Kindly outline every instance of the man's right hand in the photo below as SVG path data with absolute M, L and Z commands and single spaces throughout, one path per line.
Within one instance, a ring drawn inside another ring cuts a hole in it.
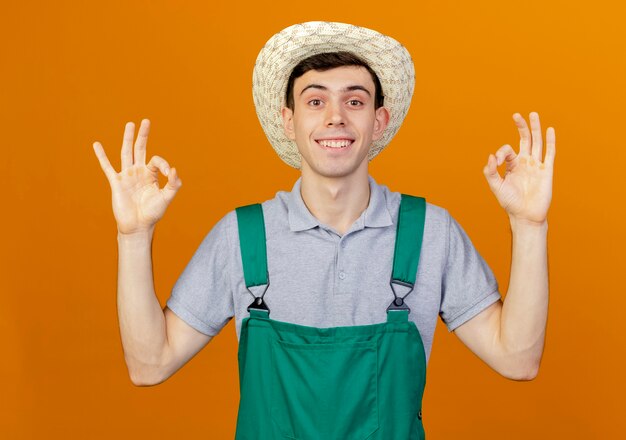
M 145 164 L 147 142 L 150 125 L 149 119 L 144 119 L 141 124 L 137 138 L 134 144 L 134 162 L 133 153 L 134 123 L 128 122 L 125 127 L 121 153 L 121 170 L 118 174 L 111 165 L 102 146 L 99 142 L 94 142 L 93 148 L 103 170 L 111 186 L 113 211 L 117 224 L 119 233 L 126 235 L 150 231 L 164 214 L 167 207 L 176 194 L 182 183 L 177 174 L 175 168 L 171 168 L 166 160 L 156 155 L 152 157 L 147 165 Z M 159 188 L 158 176 L 159 171 L 169 179 L 163 188 Z

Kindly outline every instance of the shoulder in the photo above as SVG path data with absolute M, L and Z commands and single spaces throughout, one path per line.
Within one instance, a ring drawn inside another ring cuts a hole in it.
M 427 195 L 414 193 L 391 191 L 386 185 L 377 185 L 384 197 L 386 201 L 387 208 L 392 216 L 394 224 L 396 224 L 402 194 L 425 198 L 426 202 L 426 210 L 425 229 L 444 230 L 448 228 L 451 217 L 448 211 L 442 207 L 429 201 Z
M 209 250 L 216 247 L 221 248 L 229 246 L 233 238 L 233 234 L 236 234 L 237 226 L 235 210 L 232 210 L 221 217 L 213 226 L 205 236 L 200 245 L 200 249 Z
M 249 205 L 260 204 L 262 208 L 264 222 L 266 230 L 280 228 L 288 227 L 289 203 L 290 192 L 281 190 L 277 192 L 273 198 L 265 200 L 254 201 L 240 206 L 227 213 L 220 221 L 224 223 L 224 227 L 229 230 L 231 238 L 238 243 L 238 227 L 237 208 Z
M 284 216 L 285 218 L 288 214 L 289 208 L 289 199 L 291 195 L 291 192 L 282 190 L 277 192 L 273 198 L 260 202 L 263 208 L 264 215 L 271 217 L 271 218 L 276 217 Z

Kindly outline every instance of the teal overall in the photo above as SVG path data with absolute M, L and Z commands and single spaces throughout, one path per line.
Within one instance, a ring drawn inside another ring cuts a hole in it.
M 378 324 L 319 328 L 272 320 L 263 297 L 269 285 L 264 222 L 261 204 L 236 208 L 246 286 L 266 286 L 264 292 L 248 307 L 249 315 L 242 322 L 238 354 L 240 389 L 240 401 L 235 440 L 411 440 L 424 439 L 421 410 L 426 371 L 426 359 L 423 345 L 417 326 L 408 319 L 409 309 L 404 299 L 412 290 L 415 282 L 422 241 L 425 215 L 425 199 L 402 194 L 397 226 L 393 267 L 390 285 L 390 305 L 387 309 L 387 321 Z M 404 296 L 398 296 L 393 284 L 411 287 Z

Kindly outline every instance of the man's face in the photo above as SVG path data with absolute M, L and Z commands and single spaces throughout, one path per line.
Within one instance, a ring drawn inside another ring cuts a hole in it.
M 342 177 L 349 176 L 359 169 L 367 168 L 367 155 L 372 142 L 380 138 L 389 120 L 389 111 L 384 107 L 374 109 L 375 97 L 375 85 L 369 72 L 362 66 L 345 66 L 323 71 L 311 70 L 295 80 L 293 89 L 294 103 L 294 110 L 283 108 L 283 119 L 286 136 L 295 141 L 302 156 L 302 174 L 311 172 L 326 177 Z

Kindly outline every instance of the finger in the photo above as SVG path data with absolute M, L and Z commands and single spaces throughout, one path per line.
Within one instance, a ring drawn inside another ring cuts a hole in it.
M 527 124 L 525 120 L 519 113 L 515 113 L 513 116 L 516 125 L 520 136 L 520 155 L 530 155 L 531 151 L 531 134 Z
M 182 181 L 178 178 L 177 172 L 175 168 L 171 168 L 170 172 L 168 175 L 168 180 L 162 191 L 163 194 L 168 203 L 173 199 L 179 189 L 182 185 Z
M 122 147 L 121 152 L 121 156 L 122 170 L 125 170 L 133 165 L 132 151 L 132 147 L 134 134 L 134 122 L 127 122 L 125 128 Z
M 112 183 L 114 178 L 117 173 L 116 172 L 110 163 L 102 146 L 99 142 L 93 142 L 93 148 L 95 153 L 99 161 L 101 167 L 110 183 Z
M 543 146 L 542 135 L 539 117 L 538 113 L 532 111 L 529 116 L 530 120 L 532 137 L 532 157 L 538 162 L 542 162 L 543 152 Z
M 139 132 L 135 143 L 134 160 L 134 164 L 145 165 L 146 149 L 147 141 L 150 128 L 150 121 L 147 119 L 143 119 L 140 126 Z
M 495 156 L 497 160 L 497 166 L 499 166 L 506 161 L 508 165 L 516 159 L 517 155 L 511 146 L 507 144 L 505 144 L 496 151 Z
M 146 166 L 148 167 L 150 171 L 155 172 L 160 171 L 163 175 L 168 176 L 170 169 L 168 162 L 160 156 L 155 155 L 151 158 L 149 162 Z
M 483 172 L 492 191 L 494 191 L 500 187 L 503 181 L 497 169 L 497 159 L 493 154 L 489 154 L 488 161 L 483 170 Z
M 552 167 L 554 163 L 555 153 L 556 155 L 555 138 L 555 131 L 553 127 L 548 127 L 546 137 L 546 153 L 544 163 L 548 166 Z

